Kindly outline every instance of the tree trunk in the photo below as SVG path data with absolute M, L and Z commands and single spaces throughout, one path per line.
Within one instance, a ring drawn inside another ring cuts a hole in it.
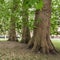
M 18 8 L 18 2 L 17 4 L 18 1 L 17 0 L 13 0 L 11 11 L 12 12 L 11 17 L 10 24 L 9 35 L 9 39 L 7 40 L 12 41 L 18 41 L 17 37 L 16 36 L 16 29 L 15 31 L 16 27 L 15 29 L 16 25 L 15 27 L 16 18 L 16 14 L 15 16 L 16 11 Z
M 16 36 L 16 32 L 15 28 L 16 30 L 15 25 L 15 19 L 12 15 L 10 23 L 9 35 L 9 39 L 7 40 L 12 41 L 18 41 Z
M 30 49 L 31 47 L 33 51 L 39 51 L 43 53 L 55 53 L 56 52 L 55 48 L 52 43 L 50 39 L 50 25 L 51 11 L 51 0 L 43 0 L 44 4 L 44 6 L 40 12 L 40 10 L 36 10 L 35 17 L 35 21 L 34 25 L 35 23 L 34 33 L 32 38 L 28 44 L 28 46 Z
M 22 19 L 23 23 L 22 30 L 22 38 L 21 42 L 24 43 L 28 43 L 30 39 L 30 32 L 28 24 L 29 22 L 28 17 L 29 19 L 28 14 L 28 9 L 25 5 L 25 4 L 24 0 L 23 1 L 23 8 L 22 6 L 23 12 Z
M 29 21 L 28 23 L 28 14 L 26 14 L 26 10 L 24 13 L 23 20 L 22 33 L 22 38 L 21 42 L 24 43 L 28 43 L 30 39 L 30 31 L 28 25 Z

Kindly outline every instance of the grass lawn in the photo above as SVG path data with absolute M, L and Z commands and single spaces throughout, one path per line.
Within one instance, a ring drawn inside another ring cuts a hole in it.
M 60 50 L 60 40 L 52 40 L 53 43 L 55 47 L 59 52 Z
M 47 55 L 44 55 L 40 53 L 34 53 L 27 49 L 26 50 L 26 45 L 24 44 L 22 44 L 18 42 L 12 42 L 6 41 L 2 40 L 4 41 L 1 40 L 0 45 L 0 60 L 60 60 L 60 54 L 54 55 L 49 55 L 51 54 Z M 52 40 L 53 43 L 57 50 L 60 51 L 60 41 L 58 40 Z

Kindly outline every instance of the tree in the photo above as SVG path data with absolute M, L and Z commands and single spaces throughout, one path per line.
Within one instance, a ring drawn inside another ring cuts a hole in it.
M 12 41 L 18 41 L 16 35 L 16 31 L 15 28 L 16 30 L 15 26 L 16 28 L 15 22 L 16 24 L 16 12 L 18 8 L 18 4 L 19 0 L 15 1 L 17 0 L 13 0 L 11 10 L 12 13 L 11 14 L 10 26 L 9 33 L 9 39 L 7 40 Z
M 57 27 L 58 29 L 59 23 L 59 17 L 60 13 L 59 12 L 60 10 L 59 5 L 60 7 L 59 0 L 52 0 L 52 5 L 51 3 L 52 7 L 51 12 L 52 10 L 51 15 L 51 27 L 50 31 L 51 29 L 51 34 L 56 34 L 54 35 L 58 34 Z
M 22 28 L 22 38 L 21 42 L 26 43 L 28 43 L 30 39 L 30 32 L 28 24 L 29 26 L 29 16 L 28 11 L 29 13 L 29 8 L 37 8 L 37 9 L 42 7 L 41 3 L 42 5 L 42 0 L 38 1 L 38 0 L 33 1 L 31 0 L 27 1 L 29 0 L 23 0 L 22 3 L 23 1 L 22 8 L 23 11 L 22 16 L 23 25 Z
M 28 24 L 29 22 L 28 17 L 29 19 L 28 15 L 29 17 L 28 13 L 28 9 L 27 4 L 26 6 L 27 1 L 23 0 L 22 9 L 23 10 L 22 17 L 22 38 L 21 42 L 24 43 L 28 43 L 30 39 L 30 32 Z
M 43 8 L 40 10 L 36 10 L 35 15 L 35 21 L 34 25 L 35 25 L 33 36 L 31 40 L 29 41 L 28 46 L 30 48 L 34 51 L 39 51 L 43 53 L 55 53 L 56 52 L 55 48 L 52 43 L 50 39 L 50 25 L 51 11 L 51 0 L 43 0 L 44 4 Z
M 9 4 L 4 0 L 0 0 L 0 33 L 2 34 L 6 34 L 6 32 L 7 32 L 9 28 L 9 24 L 10 12 L 8 7 L 10 6 L 6 6 Z

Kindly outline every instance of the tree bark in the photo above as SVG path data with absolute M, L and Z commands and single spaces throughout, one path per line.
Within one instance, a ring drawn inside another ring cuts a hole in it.
M 32 38 L 28 44 L 28 48 L 31 48 L 33 52 L 34 51 L 39 51 L 43 53 L 55 53 L 56 51 L 56 50 L 52 43 L 50 39 L 50 25 L 51 11 L 51 0 L 43 0 L 44 4 L 44 8 L 43 6 L 42 10 L 36 10 L 35 17 L 35 21 L 34 25 L 35 25 L 33 36 Z

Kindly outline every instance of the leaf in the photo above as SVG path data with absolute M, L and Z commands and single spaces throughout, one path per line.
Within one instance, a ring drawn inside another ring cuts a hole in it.
M 37 3 L 36 4 L 36 9 L 40 9 L 41 10 L 43 6 L 43 0 L 41 0 Z

